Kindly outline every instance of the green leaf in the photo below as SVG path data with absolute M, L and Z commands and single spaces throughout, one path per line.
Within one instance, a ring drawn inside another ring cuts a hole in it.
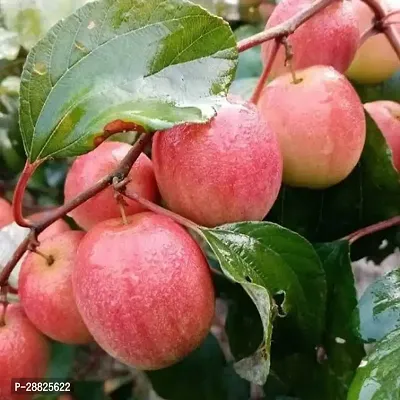
M 328 356 L 328 370 L 325 377 L 332 399 L 344 399 L 357 367 L 365 353 L 362 344 L 358 339 L 352 328 L 352 317 L 353 311 L 357 305 L 357 295 L 350 260 L 350 247 L 347 241 L 330 242 L 314 246 L 321 259 L 327 278 L 328 289 L 326 325 L 323 346 Z M 332 394 L 336 393 L 336 397 Z
M 228 365 L 216 338 L 209 334 L 203 344 L 182 361 L 174 366 L 160 370 L 146 372 L 156 392 L 162 397 L 169 400 L 185 400 L 189 399 L 194 400 L 248 400 L 250 396 L 250 385 L 235 374 L 231 365 Z
M 239 79 L 255 77 L 259 77 L 262 73 L 263 65 L 261 59 L 261 46 L 256 46 L 244 52 L 240 53 L 239 57 L 238 66 L 235 79 Z M 253 25 L 243 25 L 234 31 L 237 42 L 238 41 L 258 33 L 264 29 Z
M 361 363 L 358 369 L 349 391 L 347 399 L 350 400 L 400 400 L 400 394 L 399 366 L 400 354 L 400 330 L 395 330 L 378 343 L 375 348 Z
M 46 378 L 53 379 L 68 379 L 70 376 L 75 358 L 76 352 L 77 347 L 72 345 L 67 345 L 62 343 L 56 342 L 51 342 L 51 358 L 50 363 L 47 370 Z
M 366 289 L 359 302 L 358 307 L 354 314 L 354 321 L 355 327 L 360 336 L 365 342 L 378 341 L 391 332 L 400 328 L 400 269 L 391 272 L 377 280 Z
M 150 131 L 165 129 L 186 122 L 205 122 L 215 114 L 217 105 L 223 102 L 236 67 L 237 59 L 236 43 L 229 25 L 218 17 L 209 14 L 206 10 L 187 1 L 173 0 L 105 0 L 87 4 L 71 16 L 55 25 L 43 39 L 33 48 L 28 57 L 22 74 L 20 108 L 20 123 L 26 152 L 30 162 L 47 157 L 64 157 L 82 154 L 94 148 L 94 139 L 102 134 L 106 125 L 116 119 L 138 124 Z
M 399 175 L 394 168 L 386 142 L 373 120 L 367 114 L 367 137 L 361 160 L 349 177 L 339 184 L 325 190 L 314 190 L 294 188 L 284 185 L 274 206 L 268 216 L 269 219 L 297 232 L 313 242 L 328 242 L 339 239 L 354 231 L 400 214 L 400 188 Z M 374 250 L 366 247 L 365 252 Z
M 299 352 L 288 352 L 288 343 L 281 342 L 279 337 L 275 339 L 272 348 L 272 366 L 275 374 L 267 382 L 264 388 L 268 398 L 274 398 L 278 395 L 296 395 L 302 399 L 313 400 L 345 400 L 348 390 L 360 361 L 365 354 L 362 345 L 357 339 L 351 325 L 352 312 L 357 304 L 356 294 L 349 256 L 349 244 L 344 241 L 339 242 L 319 244 L 314 246 L 321 259 L 326 275 L 328 293 L 327 297 L 326 320 L 323 337 L 317 349 L 304 349 Z
M 271 341 L 273 310 L 270 296 L 283 295 L 284 299 L 282 303 L 280 312 L 281 316 L 287 316 L 299 329 L 304 339 L 311 343 L 318 343 L 322 331 L 325 308 L 325 278 L 320 262 L 311 245 L 298 235 L 274 224 L 262 222 L 246 222 L 242 223 L 224 225 L 214 229 L 201 228 L 204 236 L 220 263 L 221 268 L 225 275 L 233 281 L 241 284 L 243 288 L 251 298 L 257 307 L 264 329 L 264 346 L 251 356 L 243 359 L 236 363 L 235 367 L 239 375 L 258 384 L 264 384 L 269 371 L 270 359 L 269 349 Z
M 389 79 L 379 84 L 371 85 L 362 85 L 354 83 L 353 84 L 361 99 L 363 103 L 381 100 L 389 100 L 397 102 L 400 102 L 400 71 L 399 71 Z

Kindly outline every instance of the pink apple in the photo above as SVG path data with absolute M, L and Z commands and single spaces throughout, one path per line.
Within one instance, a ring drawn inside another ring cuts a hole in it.
M 302 81 L 296 84 L 292 82 L 292 76 L 288 74 L 279 77 L 266 86 L 259 101 L 259 110 L 277 134 L 283 156 L 283 182 L 293 186 L 315 188 L 326 188 L 336 184 L 345 179 L 352 171 L 360 159 L 366 137 L 366 126 L 364 110 L 356 92 L 344 76 L 331 67 L 321 66 L 315 66 L 298 72 L 298 77 Z
M 374 101 L 376 102 L 367 103 L 363 106 L 378 126 L 385 138 L 392 152 L 393 162 L 396 168 L 400 173 L 400 104 L 392 101 Z
M 42 242 L 37 250 L 53 260 L 50 264 L 45 258 L 38 254 L 30 252 L 24 261 L 19 276 L 19 293 L 21 301 L 27 315 L 37 329 L 53 339 L 62 342 L 72 344 L 81 344 L 93 341 L 78 311 L 72 291 L 72 272 L 77 262 L 77 251 L 79 244 L 84 236 L 84 232 L 74 231 L 66 231 Z
M 61 219 L 60 219 L 56 221 L 42 232 L 38 237 L 39 242 L 41 242 L 46 239 L 51 238 L 58 234 L 63 232 L 68 231 L 71 229 L 67 222 Z M 42 211 L 44 212 L 37 213 L 30 216 L 27 218 L 29 219 L 36 222 L 41 220 L 47 216 L 52 212 L 50 211 Z
M 6 309 L 4 325 L 0 324 L 0 400 L 27 400 L 33 398 L 33 394 L 21 395 L 11 394 L 11 380 L 14 378 L 44 378 L 46 371 L 50 353 L 49 347 L 45 338 L 32 324 L 26 316 L 21 306 L 16 304 L 9 304 Z M 0 315 L 2 315 L 4 309 L 4 305 L 0 303 Z
M 170 209 L 200 224 L 207 226 L 216 226 L 224 223 L 248 220 L 261 220 L 268 213 L 276 199 L 281 185 L 282 169 L 282 160 L 275 134 L 261 117 L 254 105 L 231 100 L 232 101 L 219 109 L 217 116 L 205 124 L 185 124 L 156 134 L 153 141 L 153 159 L 157 182 L 163 197 Z
M 9 224 L 13 222 L 13 214 L 11 205 L 4 199 L 0 197 L 0 229 Z
M 79 247 L 76 267 L 73 273 L 73 287 L 78 307 L 89 330 L 102 348 L 120 361 L 141 369 L 151 370 L 166 367 L 179 361 L 199 345 L 208 333 L 214 313 L 214 291 L 208 265 L 198 245 L 184 229 L 168 218 L 149 212 L 128 216 L 129 224 L 125 226 L 119 218 L 99 223 L 85 236 Z
M 393 49 L 385 34 L 382 33 L 368 39 L 359 49 L 354 60 L 346 74 L 351 79 L 357 82 L 365 84 L 375 84 L 384 81 L 393 75 L 396 71 L 400 69 L 400 62 L 399 58 Z M 360 35 L 372 25 L 374 15 L 369 6 L 360 0 L 353 0 L 355 10 L 358 17 L 359 25 Z M 399 0 L 378 0 L 385 9 L 389 12 L 397 9 L 400 10 L 400 4 Z M 388 18 L 387 22 L 392 22 L 399 21 L 399 13 Z M 400 36 L 400 24 L 395 28 Z
M 126 143 L 110 142 L 105 142 L 91 152 L 77 158 L 68 173 L 65 185 L 65 201 L 69 200 L 91 186 L 104 176 L 114 170 L 129 151 L 132 146 Z M 112 218 L 120 216 L 120 211 L 114 196 L 113 188 L 109 187 L 77 208 L 70 212 L 70 216 L 74 219 L 79 226 L 86 230 L 90 229 L 97 223 Z M 128 189 L 151 201 L 156 200 L 158 192 L 151 160 L 145 154 L 141 154 L 128 175 L 132 180 L 127 186 Z M 125 208 L 125 212 L 130 215 L 144 210 L 136 201 L 127 200 L 128 205 Z
M 354 57 L 359 44 L 359 33 L 356 15 L 353 10 L 352 2 L 347 0 L 334 2 L 302 25 L 288 38 L 293 50 L 294 56 L 292 63 L 295 70 L 302 69 L 316 65 L 324 65 L 331 66 L 340 72 L 345 72 L 351 63 Z M 312 4 L 314 0 L 282 0 L 274 10 L 266 25 L 266 30 L 285 21 Z M 290 70 L 285 65 L 285 49 L 281 46 L 273 66 L 270 77 L 274 77 L 286 73 Z M 262 57 L 265 64 L 269 58 L 273 43 L 269 41 L 262 45 Z

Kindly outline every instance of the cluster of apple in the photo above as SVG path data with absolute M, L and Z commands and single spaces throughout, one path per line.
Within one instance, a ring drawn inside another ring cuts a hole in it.
M 337 1 L 302 25 L 289 39 L 294 55 L 291 65 L 293 74 L 285 66 L 285 52 L 280 48 L 271 73 L 272 81 L 264 87 L 257 106 L 231 96 L 212 120 L 204 124 L 185 124 L 155 134 L 152 145 L 152 160 L 142 153 L 128 175 L 126 193 L 134 193 L 155 203 L 160 195 L 169 209 L 203 226 L 212 227 L 230 222 L 262 220 L 274 204 L 282 183 L 319 190 L 339 183 L 350 174 L 360 159 L 366 136 L 364 107 L 352 86 L 344 75 L 353 61 L 350 75 L 365 80 L 383 79 L 399 65 L 398 60 L 380 59 L 374 54 L 365 61 L 360 51 L 356 57 L 360 35 L 357 16 L 351 1 Z M 10 378 L 19 376 L 40 377 L 45 373 L 48 357 L 48 347 L 42 334 L 63 343 L 80 344 L 95 341 L 112 356 L 128 364 L 147 370 L 163 368 L 176 363 L 200 344 L 209 330 L 214 312 L 214 289 L 207 262 L 198 244 L 184 228 L 165 216 L 146 211 L 133 199 L 118 203 L 113 187 L 109 187 L 69 213 L 83 231 L 72 231 L 64 222 L 58 222 L 42 233 L 39 247 L 25 257 L 19 276 L 18 292 L 21 303 L 9 305 L 5 310 L 4 325 L 0 327 L 0 397 L 8 399 Z M 70 200 L 116 168 L 132 146 L 124 143 L 105 142 L 91 152 L 76 159 L 68 173 L 65 185 L 65 201 Z M 397 168 L 400 168 L 400 105 L 384 102 L 364 105 L 387 137 Z M 287 19 L 309 4 L 311 0 L 283 0 L 274 11 L 266 27 L 271 27 Z M 11 207 L 1 199 L 0 208 L 0 227 L 12 221 Z M 266 63 L 272 51 L 271 44 L 263 44 L 263 58 Z M 370 69 L 364 62 L 379 63 L 379 67 Z M 121 206 L 127 218 L 121 219 Z

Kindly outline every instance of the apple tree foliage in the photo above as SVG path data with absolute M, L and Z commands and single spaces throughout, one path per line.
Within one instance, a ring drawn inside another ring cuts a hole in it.
M 387 255 L 379 246 L 384 238 L 390 251 L 400 244 L 400 231 L 393 228 L 365 238 L 351 246 L 343 237 L 359 229 L 400 214 L 400 183 L 387 144 L 375 123 L 367 116 L 367 139 L 360 162 L 348 178 L 332 188 L 317 191 L 283 186 L 278 199 L 265 221 L 230 224 L 211 229 L 202 229 L 199 241 L 205 248 L 210 264 L 226 277 L 215 275 L 216 292 L 228 307 L 225 329 L 228 342 L 223 347 L 211 332 L 203 344 L 179 364 L 166 369 L 147 373 L 147 378 L 158 395 L 166 399 L 249 400 L 252 385 L 262 386 L 265 399 L 356 400 L 400 398 L 400 374 L 397 367 L 400 359 L 400 274 L 396 270 L 372 284 L 361 298 L 357 299 L 351 261 L 366 257 L 379 260 Z M 236 41 L 255 32 L 261 27 L 243 25 L 234 32 L 228 23 L 199 6 L 183 0 L 104 0 L 96 2 L 63 0 L 46 6 L 39 1 L 0 1 L 0 194 L 6 194 L 22 169 L 26 156 L 31 162 L 48 157 L 52 159 L 40 167 L 28 186 L 33 207 L 60 204 L 68 158 L 90 151 L 106 123 L 119 119 L 139 124 L 149 131 L 162 130 L 183 122 L 203 122 L 214 116 L 229 92 L 249 97 L 261 72 L 259 47 L 238 55 Z M 53 354 L 47 377 L 76 379 L 78 399 L 132 399 L 134 381 L 130 375 L 112 380 L 105 376 L 90 377 L 77 373 L 77 364 L 85 362 L 85 354 L 96 350 L 53 343 Z M 400 102 L 400 72 L 382 84 L 368 86 L 354 85 L 363 102 L 385 99 Z M 373 349 L 366 355 L 363 343 L 374 343 Z M 104 380 L 115 385 L 105 393 Z

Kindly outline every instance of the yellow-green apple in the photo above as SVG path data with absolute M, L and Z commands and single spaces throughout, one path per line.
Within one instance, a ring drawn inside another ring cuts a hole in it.
M 396 71 L 400 69 L 400 60 L 383 32 L 367 39 L 361 46 L 357 52 L 355 58 L 346 74 L 349 78 L 359 83 L 366 84 L 375 84 L 384 81 L 393 75 Z M 354 6 L 359 22 L 360 35 L 373 25 L 374 14 L 367 4 L 360 0 L 353 0 Z M 396 9 L 400 11 L 400 4 L 399 0 L 377 0 L 389 13 Z M 388 18 L 386 22 L 392 22 L 399 21 L 399 13 Z M 400 36 L 400 25 L 394 26 Z

